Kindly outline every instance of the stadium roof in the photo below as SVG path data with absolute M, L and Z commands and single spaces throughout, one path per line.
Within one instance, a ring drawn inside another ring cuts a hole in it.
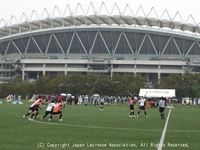
M 125 8 L 121 11 L 116 3 L 114 5 L 110 12 L 108 10 L 105 4 L 103 2 L 99 9 L 95 10 L 93 5 L 91 2 L 88 8 L 87 11 L 83 11 L 81 4 L 78 4 L 75 10 L 73 12 L 68 5 L 67 6 L 62 14 L 59 8 L 55 6 L 53 12 L 49 13 L 46 9 L 44 9 L 41 17 L 39 17 L 36 11 L 32 11 L 31 15 L 27 18 L 26 14 L 22 14 L 21 19 L 17 20 L 15 16 L 12 16 L 8 22 L 2 19 L 0 21 L 0 39 L 6 38 L 12 36 L 19 34 L 32 32 L 42 30 L 52 30 L 57 28 L 61 28 L 81 26 L 99 26 L 103 25 L 125 27 L 139 27 L 153 29 L 163 30 L 171 32 L 175 32 L 184 33 L 187 35 L 191 35 L 200 38 L 200 23 L 197 24 L 193 18 L 192 15 L 188 16 L 187 20 L 183 21 L 180 13 L 178 11 L 174 17 L 169 16 L 168 10 L 164 10 L 161 16 L 159 18 L 155 10 L 153 7 L 147 15 L 146 15 L 141 5 L 134 14 L 130 6 L 127 4 Z

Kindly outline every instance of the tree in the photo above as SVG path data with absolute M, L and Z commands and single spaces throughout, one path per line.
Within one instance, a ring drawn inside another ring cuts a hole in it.
M 62 74 L 50 80 L 47 76 L 40 77 L 36 82 L 23 82 L 21 78 L 17 78 L 11 82 L 7 83 L 0 83 L 0 97 L 6 98 L 5 97 L 10 94 L 20 94 L 24 98 L 27 94 L 31 95 L 36 94 L 50 94 L 57 95 L 61 93 L 70 93 L 74 95 L 82 94 L 85 95 L 91 95 L 96 93 L 103 95 L 128 95 L 130 92 L 136 96 L 139 92 L 140 88 L 143 88 L 146 81 L 146 77 L 139 74 L 117 74 L 116 72 L 110 80 L 107 74 L 92 74 L 82 75 L 79 73 L 74 73 L 67 75 Z M 200 74 L 186 74 L 182 75 L 178 74 L 171 74 L 166 77 L 162 77 L 160 84 L 156 85 L 156 88 L 176 89 L 176 97 L 200 97 Z

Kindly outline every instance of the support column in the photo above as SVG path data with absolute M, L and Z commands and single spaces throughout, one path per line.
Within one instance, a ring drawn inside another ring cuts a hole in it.
M 160 84 L 161 76 L 160 70 L 158 73 L 158 84 Z
M 24 67 L 25 69 L 25 64 L 22 64 L 22 80 L 25 81 L 25 74 Z
M 65 70 L 64 74 L 67 75 L 67 64 L 65 64 Z
M 44 77 L 46 73 L 45 70 L 46 65 L 44 63 L 43 66 L 43 75 Z
M 149 81 L 149 73 L 145 74 L 147 75 L 147 84 Z
M 136 72 L 137 68 L 136 67 L 136 63 L 134 66 L 134 72 L 135 76 L 137 73 Z M 135 61 L 136 61 L 136 60 L 135 59 Z
M 36 80 L 38 81 L 39 77 L 39 72 L 37 72 L 37 76 Z
M 160 74 L 161 70 L 161 68 L 160 70 L 161 66 L 159 64 L 158 67 L 158 84 L 160 84 L 161 76 L 161 72 Z
M 113 75 L 113 65 L 111 63 L 110 68 L 110 79 L 112 79 Z

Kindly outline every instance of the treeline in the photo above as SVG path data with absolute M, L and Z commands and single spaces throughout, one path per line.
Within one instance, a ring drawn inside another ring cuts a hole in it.
M 75 95 L 91 95 L 95 93 L 105 95 L 128 95 L 131 93 L 137 95 L 139 92 L 140 88 L 147 88 L 147 80 L 146 76 L 141 76 L 140 74 L 134 75 L 136 74 L 114 74 L 111 80 L 107 75 L 103 74 L 93 74 L 83 75 L 76 73 L 77 74 L 63 75 L 58 76 L 55 78 L 51 79 L 46 76 L 41 77 L 35 82 L 23 82 L 21 78 L 17 78 L 13 81 L 8 83 L 4 83 L 0 84 L 0 97 L 3 98 L 10 94 L 21 95 L 23 99 L 27 95 L 31 96 L 34 94 L 50 94 L 57 95 L 61 93 L 69 93 Z M 181 75 L 175 74 L 171 74 L 166 77 L 162 77 L 159 84 L 153 84 L 153 88 L 170 89 L 176 89 L 176 96 L 179 98 L 188 96 L 189 97 L 200 97 L 200 74 L 187 74 Z

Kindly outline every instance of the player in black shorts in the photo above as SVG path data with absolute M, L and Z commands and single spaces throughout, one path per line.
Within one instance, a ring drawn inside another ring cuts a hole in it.
M 104 98 L 102 96 L 100 99 L 100 110 L 102 110 L 103 112 L 104 106 Z
M 146 117 L 147 117 L 146 106 L 146 99 L 142 97 L 141 97 L 139 101 L 138 102 L 139 106 L 139 110 L 137 116 L 138 117 L 139 117 L 140 111 L 143 110 Z
M 136 101 L 133 96 L 130 96 L 129 101 L 130 109 L 130 113 L 129 117 L 132 117 L 130 118 L 135 117 L 136 117 L 134 114 L 134 106 L 136 102 Z

